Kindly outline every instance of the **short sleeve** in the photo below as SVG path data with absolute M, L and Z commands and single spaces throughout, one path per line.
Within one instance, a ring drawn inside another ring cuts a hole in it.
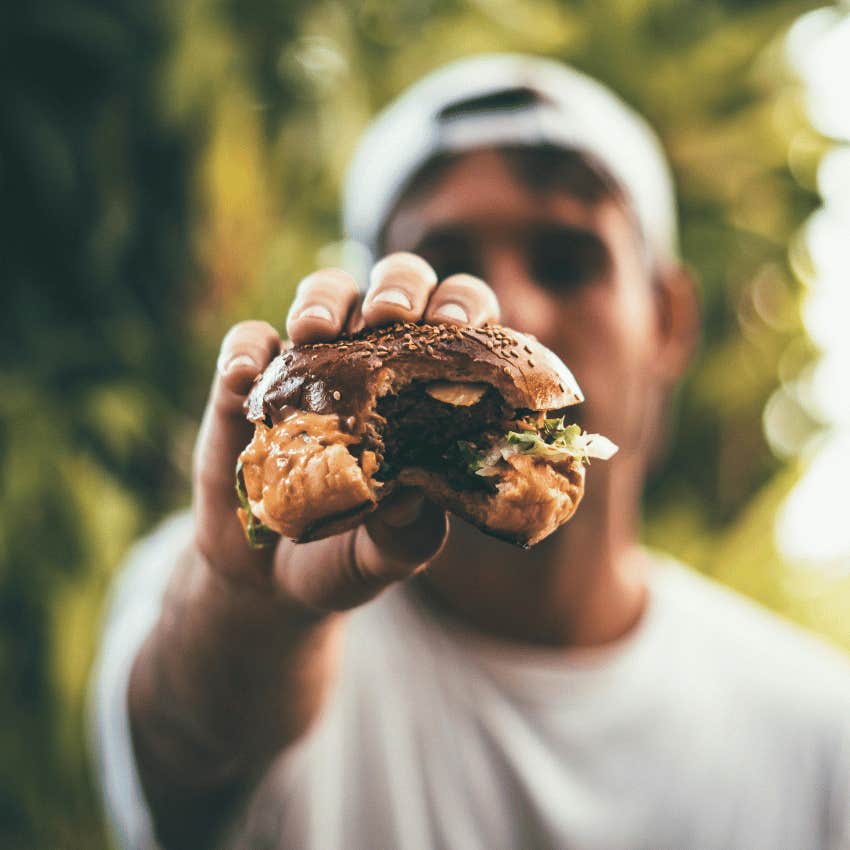
M 125 850 L 156 850 L 159 846 L 155 838 L 150 813 L 142 791 L 136 767 L 130 732 L 127 697 L 130 672 L 135 658 L 159 616 L 165 591 L 181 550 L 189 541 L 191 534 L 191 517 L 187 512 L 169 519 L 133 547 L 111 588 L 97 657 L 93 667 L 89 693 L 90 745 L 106 811 L 117 845 Z

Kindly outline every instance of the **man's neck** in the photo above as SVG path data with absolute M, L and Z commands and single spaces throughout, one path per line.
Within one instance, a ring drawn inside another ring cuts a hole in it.
M 526 552 L 483 535 L 455 519 L 447 546 L 419 580 L 431 602 L 471 627 L 516 642 L 555 646 L 598 647 L 623 637 L 638 623 L 646 603 L 648 566 L 645 555 L 635 542 L 635 516 L 627 511 L 612 511 L 614 504 L 636 504 L 636 499 L 619 499 L 600 493 L 592 503 L 581 506 L 571 522 L 546 540 Z

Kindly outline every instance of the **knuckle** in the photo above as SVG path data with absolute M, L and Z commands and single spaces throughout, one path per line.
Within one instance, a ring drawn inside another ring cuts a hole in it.
M 231 326 L 225 334 L 222 340 L 221 350 L 224 351 L 234 346 L 236 342 L 248 333 L 249 322 L 243 321 Z
M 358 293 L 358 286 L 353 277 L 342 269 L 334 268 L 323 268 L 312 273 L 300 281 L 296 289 L 296 300 L 319 293 L 330 293 L 348 298 L 355 298 Z
M 357 282 L 352 275 L 340 269 L 331 269 L 333 276 L 328 281 L 332 284 L 335 290 L 341 294 L 345 295 L 347 299 L 354 299 L 358 297 L 360 290 Z
M 495 300 L 495 294 L 488 284 L 482 280 L 469 274 L 460 273 L 452 276 L 444 280 L 440 285 L 438 291 L 450 292 L 456 294 L 463 293 L 473 298 L 485 300 Z
M 473 275 L 464 272 L 460 272 L 451 275 L 442 281 L 441 287 L 451 286 L 464 287 L 471 287 L 476 288 L 487 285 L 483 280 Z
M 347 314 L 358 295 L 357 284 L 350 275 L 339 269 L 323 269 L 309 275 L 299 284 L 295 298 L 288 312 L 286 323 L 288 337 L 297 343 L 313 340 L 333 338 L 339 331 Z
M 230 327 L 225 338 L 231 337 L 240 339 L 244 338 L 256 339 L 276 335 L 276 331 L 270 323 L 262 320 L 244 320 Z
M 224 337 L 216 364 L 216 369 L 224 386 L 233 392 L 242 393 L 258 372 L 262 370 L 279 349 L 279 337 L 276 331 L 269 323 L 261 321 L 245 321 L 233 326 Z
M 321 284 L 327 271 L 326 269 L 321 269 L 312 272 L 300 280 L 296 287 L 296 298 L 301 297 L 315 288 L 316 286 Z
M 433 268 L 422 258 L 415 254 L 404 252 L 398 252 L 387 256 L 382 259 L 373 267 L 370 277 L 370 284 L 372 289 L 384 286 L 404 284 L 421 289 L 430 289 L 437 285 L 437 275 Z
M 272 349 L 274 344 L 279 342 L 277 331 L 267 322 L 259 320 L 245 320 L 234 325 L 228 330 L 222 341 L 221 347 L 222 357 L 230 353 L 235 353 L 240 350 L 248 350 L 255 349 L 268 350 Z

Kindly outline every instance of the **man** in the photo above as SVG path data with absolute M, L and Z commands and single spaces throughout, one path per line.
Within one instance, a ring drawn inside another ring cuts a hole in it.
M 651 131 L 607 90 L 562 66 L 526 57 L 490 56 L 459 62 L 421 82 L 381 116 L 365 137 L 353 162 L 345 204 L 347 229 L 379 255 L 363 302 L 354 279 L 341 270 L 320 270 L 302 281 L 286 324 L 292 341 L 333 340 L 346 327 L 375 326 L 399 319 L 479 324 L 496 320 L 532 333 L 566 360 L 585 392 L 581 426 L 610 435 L 621 449 L 612 463 L 592 465 L 584 502 L 571 523 L 527 553 L 474 531 L 406 491 L 352 532 L 302 546 L 283 541 L 272 551 L 248 551 L 234 513 L 234 459 L 250 437 L 241 407 L 252 378 L 278 352 L 279 336 L 268 323 L 242 323 L 226 336 L 196 448 L 193 517 L 174 520 L 137 548 L 116 592 L 95 687 L 100 752 L 109 809 L 126 846 L 204 847 L 347 848 L 567 848 L 625 850 L 784 850 L 850 847 L 850 672 L 845 660 L 762 611 L 635 544 L 642 482 L 663 428 L 664 402 L 686 365 L 696 332 L 693 290 L 676 257 L 673 197 L 667 170 Z

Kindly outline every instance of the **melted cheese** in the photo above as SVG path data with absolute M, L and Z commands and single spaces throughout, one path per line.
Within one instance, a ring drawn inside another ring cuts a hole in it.
M 310 525 L 325 518 L 375 501 L 369 481 L 378 464 L 374 452 L 363 452 L 363 469 L 346 447 L 357 441 L 353 436 L 340 431 L 338 416 L 298 411 L 271 428 L 258 424 L 252 441 L 240 456 L 246 490 L 252 513 L 270 529 L 297 540 Z
M 425 390 L 428 395 L 437 400 L 455 406 L 471 406 L 477 403 L 488 389 L 488 385 L 481 383 L 442 382 L 442 381 L 429 384 Z

